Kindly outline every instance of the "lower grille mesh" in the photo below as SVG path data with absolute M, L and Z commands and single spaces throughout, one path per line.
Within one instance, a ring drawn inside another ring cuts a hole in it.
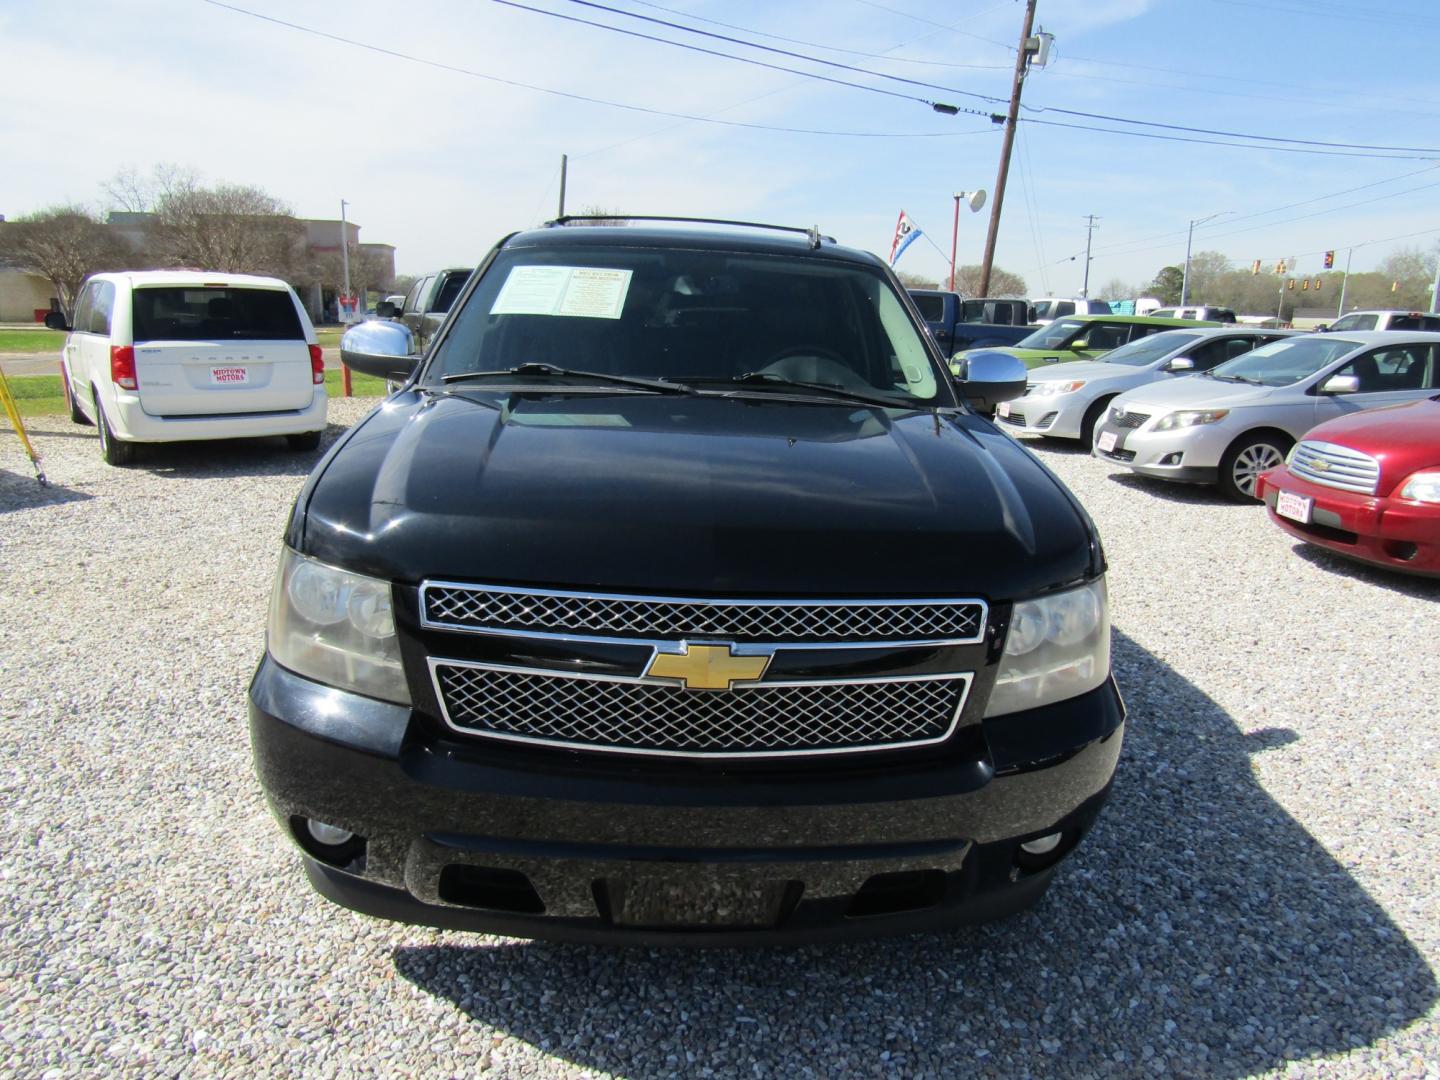
M 695 691 L 663 685 L 558 677 L 525 672 L 434 663 L 436 682 L 451 726 L 471 733 L 621 752 L 730 756 L 820 753 L 932 742 L 945 738 L 954 724 L 969 681 L 954 675 L 920 680 L 792 686 L 760 686 L 717 692 Z

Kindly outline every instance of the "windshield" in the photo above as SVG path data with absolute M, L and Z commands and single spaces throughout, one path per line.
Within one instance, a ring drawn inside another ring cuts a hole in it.
M 1327 336 L 1291 338 L 1264 345 L 1212 369 L 1209 374 L 1216 379 L 1253 382 L 1268 386 L 1286 386 L 1306 378 L 1359 347 L 1360 343 Z
M 1083 333 L 1089 324 L 1074 320 L 1056 320 L 1034 332 L 1017 343 L 1015 348 L 1036 349 L 1051 349 L 1064 347 L 1069 341 Z
M 1131 342 L 1109 352 L 1099 358 L 1101 362 L 1139 367 L 1147 365 L 1201 337 L 1199 333 L 1184 331 L 1170 331 L 1151 335 Z
M 533 383 L 535 373 L 503 374 L 523 364 L 547 364 L 573 372 L 676 381 L 711 390 L 750 374 L 747 391 L 777 393 L 783 381 L 804 382 L 897 398 L 897 404 L 934 403 L 940 388 L 935 365 L 902 300 L 878 270 L 835 260 L 714 251 L 591 244 L 569 247 L 522 248 L 500 251 L 465 304 L 451 316 L 451 329 L 431 357 L 421 381 L 433 386 L 477 372 L 501 372 L 494 380 Z

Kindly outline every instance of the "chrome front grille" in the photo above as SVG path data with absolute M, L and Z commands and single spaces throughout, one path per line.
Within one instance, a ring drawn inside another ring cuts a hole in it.
M 1379 463 L 1375 458 L 1350 448 L 1327 442 L 1306 440 L 1298 443 L 1288 466 L 1292 473 L 1316 484 L 1373 496 L 1378 485 Z
M 717 638 L 737 642 L 871 642 L 941 640 L 962 643 L 982 640 L 987 612 L 984 602 L 969 600 L 803 601 L 667 598 L 534 590 L 428 581 L 421 586 L 422 622 L 427 628 L 534 635 L 552 635 L 647 639 Z
M 697 691 L 641 680 L 563 675 L 552 672 L 431 659 L 432 676 L 449 726 L 457 731 L 527 743 L 615 753 L 720 758 L 831 754 L 928 745 L 947 739 L 957 723 L 971 681 L 968 674 L 807 683 L 754 684 L 727 691 Z
M 1116 427 L 1124 429 L 1135 429 L 1140 427 L 1150 418 L 1150 414 L 1145 414 L 1120 410 L 1122 411 L 1112 411 L 1111 421 Z

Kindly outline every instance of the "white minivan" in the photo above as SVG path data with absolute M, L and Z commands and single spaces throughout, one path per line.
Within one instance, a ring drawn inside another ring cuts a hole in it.
M 259 436 L 285 436 L 294 450 L 316 449 L 326 424 L 327 401 L 322 354 L 309 318 L 289 284 L 275 278 L 213 272 L 147 271 L 97 274 L 88 279 L 77 298 L 72 326 L 55 312 L 45 322 L 53 328 L 69 330 L 62 361 L 73 421 L 97 426 L 104 461 L 115 466 L 133 461 L 137 443 L 219 439 Z

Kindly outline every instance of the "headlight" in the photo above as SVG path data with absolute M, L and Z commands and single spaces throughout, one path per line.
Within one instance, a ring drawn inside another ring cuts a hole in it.
M 1029 709 L 1077 696 L 1103 684 L 1110 671 L 1110 625 L 1104 578 L 1083 586 L 1057 595 L 1015 603 L 998 675 L 985 713 L 987 718 Z
M 1220 421 L 1228 415 L 1229 410 L 1218 409 L 1216 410 L 1197 410 L 1172 412 L 1161 418 L 1155 426 L 1154 430 L 1163 431 L 1209 424 Z
M 1071 393 L 1086 385 L 1084 380 L 1078 381 L 1051 381 L 1035 383 L 1031 394 L 1044 396 Z
M 1401 487 L 1400 498 L 1426 503 L 1440 503 L 1440 470 L 1425 470 L 1413 474 Z
M 330 686 L 401 704 L 411 703 L 403 673 L 391 607 L 391 583 L 335 568 L 300 555 L 286 546 L 281 557 L 270 606 L 267 646 L 274 659 L 287 669 Z

